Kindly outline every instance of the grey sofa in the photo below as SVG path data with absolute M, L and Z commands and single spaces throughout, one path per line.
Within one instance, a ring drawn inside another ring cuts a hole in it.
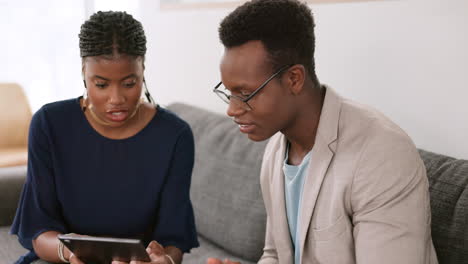
M 205 263 L 208 257 L 230 258 L 245 263 L 254 263 L 261 255 L 265 229 L 265 212 L 261 195 L 258 176 L 263 152 L 266 142 L 256 143 L 249 141 L 246 136 L 239 133 L 236 125 L 226 117 L 184 104 L 174 104 L 167 107 L 191 124 L 195 139 L 196 149 L 195 167 L 193 172 L 191 194 L 199 237 L 200 247 L 184 256 L 184 264 Z M 440 264 L 468 263 L 468 161 L 456 159 L 421 150 L 420 153 L 425 163 L 430 184 L 432 216 L 432 234 Z M 7 235 L 8 226 L 11 222 L 25 172 L 24 167 L 8 171 L 0 170 L 0 224 L 5 226 L 0 227 L 0 263 L 11 263 L 24 251 L 18 244 L 15 238 Z

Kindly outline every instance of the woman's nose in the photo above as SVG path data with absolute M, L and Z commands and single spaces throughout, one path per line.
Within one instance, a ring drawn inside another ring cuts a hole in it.
M 112 89 L 110 89 L 109 102 L 111 104 L 117 105 L 122 104 L 125 102 L 125 97 L 122 92 L 120 88 L 119 90 L 119 87 L 112 87 Z

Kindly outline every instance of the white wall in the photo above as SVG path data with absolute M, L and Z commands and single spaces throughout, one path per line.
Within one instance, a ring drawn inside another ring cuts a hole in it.
M 467 87 L 468 67 L 468 0 L 384 0 L 383 1 L 346 4 L 312 5 L 316 20 L 317 49 L 316 58 L 318 76 L 322 82 L 330 85 L 342 95 L 378 108 L 408 132 L 418 147 L 448 155 L 468 159 L 468 91 Z M 164 105 L 177 101 L 185 102 L 218 112 L 224 112 L 226 107 L 210 90 L 219 80 L 218 65 L 223 49 L 218 39 L 217 30 L 220 21 L 232 9 L 176 10 L 171 11 L 159 10 L 156 1 L 140 0 L 143 24 L 148 35 L 147 80 L 154 98 Z
M 84 19 L 84 5 L 81 1 L 69 0 L 48 0 L 44 1 L 24 0 L 11 1 L 5 0 L 0 0 L 0 82 L 15 82 L 20 84 L 28 97 L 32 110 L 35 111 L 43 105 L 49 102 L 77 96 L 83 93 L 84 88 L 81 79 L 81 62 L 79 54 L 78 37 L 80 26 Z

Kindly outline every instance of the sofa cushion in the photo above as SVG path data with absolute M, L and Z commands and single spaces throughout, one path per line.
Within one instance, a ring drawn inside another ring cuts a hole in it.
M 0 226 L 10 225 L 14 217 L 18 203 L 22 187 L 26 178 L 26 166 L 18 166 L 12 167 L 0 168 Z
M 9 227 L 3 226 L 5 227 L 0 227 L 0 263 L 13 263 L 22 255 L 26 254 L 27 250 L 22 247 L 19 243 L 17 237 L 12 235 L 9 235 Z
M 258 143 L 250 141 L 246 136 L 240 133 L 236 124 L 231 120 L 223 115 L 217 114 L 191 106 L 178 103 L 170 105 L 168 109 L 174 112 L 189 123 L 193 131 L 195 142 L 195 163 L 192 177 L 191 196 L 194 209 L 197 231 L 209 241 L 239 257 L 252 261 L 257 261 L 262 254 L 264 242 L 266 215 L 261 193 L 259 177 L 261 162 L 266 141 Z
M 420 154 L 425 164 L 430 185 L 430 190 L 432 217 L 432 235 L 435 248 L 439 259 L 439 263 L 443 264 L 452 263 L 466 263 L 468 256 L 468 160 L 459 160 L 449 157 L 426 151 L 420 149 Z

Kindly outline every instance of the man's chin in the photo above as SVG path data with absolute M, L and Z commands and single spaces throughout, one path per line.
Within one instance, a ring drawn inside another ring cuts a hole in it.
M 258 142 L 264 141 L 270 138 L 272 136 L 260 135 L 259 135 L 252 133 L 248 134 L 247 133 L 248 138 L 253 141 Z

